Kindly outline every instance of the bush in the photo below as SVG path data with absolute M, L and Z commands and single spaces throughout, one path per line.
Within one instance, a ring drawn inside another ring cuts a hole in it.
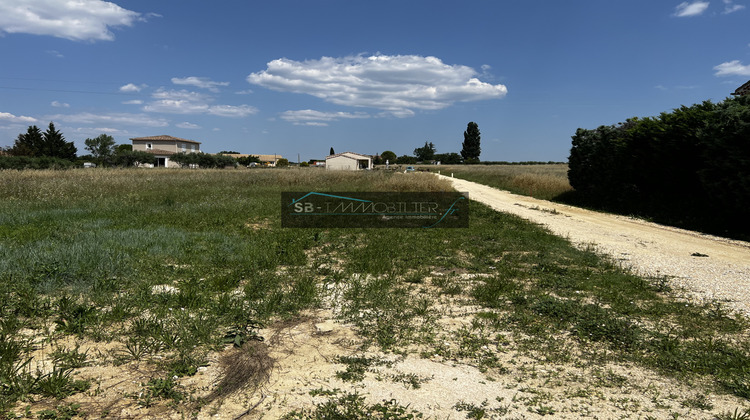
M 65 169 L 73 167 L 74 163 L 69 160 L 65 159 L 45 156 L 41 157 L 15 156 L 0 156 L 0 169 L 13 169 L 17 170 L 30 169 Z
M 744 215 L 750 203 L 750 117 L 750 97 L 737 97 L 715 104 L 708 101 L 688 107 L 684 106 L 656 117 L 628 119 L 625 123 L 589 130 L 579 128 L 572 138 L 572 147 L 569 159 L 569 180 L 575 191 L 574 199 L 580 203 L 622 213 L 646 216 L 662 222 L 734 236 L 750 236 L 750 224 Z

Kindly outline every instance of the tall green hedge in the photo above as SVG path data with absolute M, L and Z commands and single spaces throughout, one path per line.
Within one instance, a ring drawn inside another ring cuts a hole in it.
M 750 237 L 750 125 L 750 96 L 727 99 L 717 104 L 708 101 L 688 107 L 684 106 L 656 117 L 632 118 L 621 124 L 600 127 L 592 130 L 579 128 L 572 138 L 572 147 L 569 159 L 569 180 L 575 191 L 575 198 L 578 202 L 616 212 L 644 216 L 666 223 L 738 237 Z

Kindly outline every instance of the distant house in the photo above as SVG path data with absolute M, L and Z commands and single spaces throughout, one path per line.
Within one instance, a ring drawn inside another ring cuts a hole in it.
M 324 167 L 326 166 L 326 162 L 325 160 L 311 159 L 308 163 L 311 165 L 309 166 L 318 167 Z
M 281 159 L 284 157 L 282 155 L 272 154 L 224 154 L 224 155 L 233 157 L 236 159 L 248 157 L 252 156 L 258 158 L 261 165 L 268 166 L 275 166 L 279 159 Z
M 177 153 L 200 153 L 200 142 L 165 135 L 151 136 L 147 137 L 131 138 L 134 151 L 143 151 L 154 154 L 156 158 L 156 167 L 180 167 L 180 165 L 170 161 L 170 157 Z
M 741 96 L 750 95 L 750 81 L 749 81 L 744 84 L 735 90 L 736 91 L 731 94 L 737 96 Z
M 367 170 L 372 169 L 372 156 L 349 152 L 341 153 L 332 155 L 326 157 L 326 169 L 335 170 Z

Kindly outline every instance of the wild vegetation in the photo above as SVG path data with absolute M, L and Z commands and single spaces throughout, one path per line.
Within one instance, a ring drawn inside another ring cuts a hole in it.
M 310 169 L 240 170 L 129 170 L 0 171 L 0 417 L 71 418 L 75 416 L 105 416 L 124 405 L 136 407 L 145 415 L 174 411 L 190 416 L 237 392 L 249 392 L 273 374 L 268 352 L 274 344 L 263 327 L 282 326 L 323 307 L 333 307 L 335 318 L 352 327 L 361 342 L 354 354 L 343 354 L 334 361 L 342 366 L 336 377 L 348 384 L 376 375 L 414 390 L 431 382 L 430 375 L 381 374 L 391 360 L 374 354 L 422 358 L 473 367 L 518 392 L 512 401 L 491 397 L 482 404 L 459 402 L 452 408 L 458 417 L 489 418 L 523 413 L 541 416 L 564 410 L 585 415 L 587 404 L 605 404 L 622 413 L 716 416 L 742 415 L 750 395 L 750 352 L 747 319 L 724 310 L 718 302 L 689 302 L 672 295 L 666 279 L 639 278 L 592 252 L 576 248 L 531 223 L 472 203 L 470 228 L 464 229 L 280 229 L 279 192 L 287 190 L 440 191 L 450 187 L 429 174 L 328 172 Z M 370 413 L 375 418 L 420 418 L 408 401 L 367 401 L 356 391 L 320 389 L 307 409 L 290 411 L 286 418 L 337 418 L 349 413 Z M 104 391 L 96 378 L 82 374 L 90 364 L 149 367 L 138 392 L 120 396 L 116 406 L 91 404 Z M 623 364 L 691 384 L 691 395 L 664 395 L 611 370 Z M 225 372 L 216 389 L 191 389 L 186 383 L 217 354 Z M 623 387 L 644 398 L 611 401 L 601 395 L 601 389 Z
M 657 117 L 628 119 L 625 123 L 609 126 L 602 126 L 594 130 L 578 129 L 574 136 L 569 161 L 570 168 L 569 179 L 576 193 L 571 197 L 576 202 L 620 213 L 633 214 L 684 227 L 737 237 L 750 237 L 750 222 L 746 214 L 750 204 L 750 96 L 739 96 L 715 104 L 709 101 L 663 113 Z
M 453 176 L 519 194 L 526 195 L 541 199 L 552 200 L 562 197 L 572 191 L 568 178 L 568 166 L 564 164 L 506 164 L 490 165 L 483 164 L 479 165 L 446 165 L 422 167 L 434 172 L 439 170 L 442 175 Z

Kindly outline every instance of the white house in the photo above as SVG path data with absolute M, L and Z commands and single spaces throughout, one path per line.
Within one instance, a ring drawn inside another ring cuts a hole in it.
M 170 161 L 170 157 L 174 154 L 182 152 L 185 153 L 200 153 L 200 142 L 164 135 L 152 136 L 147 137 L 131 138 L 134 151 L 143 151 L 154 154 L 156 158 L 156 167 L 180 167 L 180 165 Z
M 367 170 L 372 169 L 372 158 L 371 156 L 350 152 L 345 152 L 328 156 L 327 155 L 325 165 L 326 169 L 335 170 Z

